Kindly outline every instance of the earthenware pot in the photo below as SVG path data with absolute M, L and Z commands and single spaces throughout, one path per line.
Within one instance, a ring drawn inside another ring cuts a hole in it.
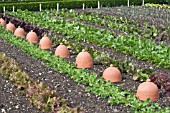
M 121 73 L 118 68 L 114 67 L 111 63 L 110 67 L 108 67 L 108 68 L 104 70 L 103 75 L 102 75 L 105 80 L 108 81 L 110 80 L 112 82 L 120 82 L 122 79 Z
M 62 44 L 64 43 L 60 43 L 60 45 L 56 48 L 55 53 L 55 55 L 60 57 L 63 58 L 68 58 L 70 53 L 69 52 L 68 48 L 64 45 Z
M 38 37 L 36 33 L 35 32 L 34 33 L 32 29 L 27 35 L 26 38 L 27 41 L 28 39 L 28 42 L 37 43 L 38 41 Z
M 6 26 L 6 23 L 4 19 L 2 18 L 0 19 L 0 23 L 2 26 Z
M 89 68 L 93 66 L 93 59 L 91 55 L 83 49 L 82 52 L 79 53 L 76 58 L 76 67 L 79 68 Z
M 47 35 L 43 35 L 45 36 L 40 40 L 39 44 L 39 48 L 44 49 L 51 49 L 52 47 L 52 43 L 50 39 Z
M 10 30 L 10 31 L 14 32 L 16 28 L 15 25 L 10 22 L 6 25 L 6 30 Z
M 25 32 L 24 29 L 19 26 L 18 27 L 14 32 L 14 35 L 18 37 L 24 37 L 25 36 Z
M 138 99 L 143 101 L 147 99 L 148 98 L 149 98 L 154 101 L 158 100 L 159 98 L 159 91 L 157 85 L 150 81 L 152 80 L 148 79 L 147 80 L 147 81 L 140 84 L 138 87 L 137 91 L 136 96 Z

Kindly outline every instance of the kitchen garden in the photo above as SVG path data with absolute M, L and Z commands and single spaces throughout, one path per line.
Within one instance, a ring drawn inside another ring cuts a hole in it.
M 61 9 L 59 12 L 54 9 L 48 9 L 40 11 L 18 10 L 14 12 L 9 11 L 1 14 L 0 41 L 0 75 L 14 85 L 23 97 L 30 101 L 35 112 L 78 113 L 94 113 L 130 112 L 135 113 L 139 112 L 150 113 L 156 112 L 161 113 L 170 113 L 170 24 L 170 9 L 168 5 L 164 5 L 146 4 L 145 6 L 117 7 L 104 7 L 99 9 L 95 8 L 79 9 Z M 152 85 L 157 88 L 158 93 L 157 97 L 140 97 L 146 94 L 152 95 L 150 90 Z M 119 82 L 110 78 L 105 78 L 104 72 L 109 69 L 113 72 L 107 73 L 110 76 L 120 76 Z M 146 92 L 141 95 L 136 94 L 140 91 L 138 86 L 145 83 L 151 86 L 145 86 L 141 92 Z M 10 112 L 10 109 L 4 105 L 5 99 L 0 104 L 1 110 Z M 56 52 L 61 45 L 66 50 L 60 50 L 68 52 L 66 57 L 61 55 L 65 53 Z M 20 105 L 20 111 L 25 112 Z M 29 38 L 28 34 L 32 34 L 36 33 Z M 78 59 L 78 55 L 82 59 Z

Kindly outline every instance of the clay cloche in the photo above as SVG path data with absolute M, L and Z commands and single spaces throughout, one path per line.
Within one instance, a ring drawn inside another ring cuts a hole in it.
M 138 99 L 143 101 L 149 98 L 154 101 L 158 100 L 159 98 L 159 91 L 157 85 L 150 81 L 152 80 L 148 79 L 147 78 L 146 82 L 141 83 L 138 87 L 137 91 L 136 96 Z
M 14 32 L 14 35 L 18 37 L 24 37 L 25 36 L 25 32 L 24 29 L 19 26 L 18 27 Z
M 62 44 L 64 43 L 60 43 L 60 45 L 56 48 L 55 53 L 55 55 L 60 57 L 63 58 L 68 58 L 70 53 L 69 52 L 68 48 L 64 45 Z
M 39 48 L 44 49 L 51 49 L 52 47 L 52 43 L 49 37 L 45 34 L 43 38 L 40 40 L 39 44 Z
M 122 79 L 121 73 L 118 68 L 114 67 L 111 63 L 110 67 L 108 67 L 108 68 L 104 70 L 103 75 L 102 75 L 105 80 L 108 81 L 110 80 L 112 82 L 120 82 Z
M 76 58 L 76 67 L 79 68 L 89 68 L 93 66 L 93 59 L 91 55 L 83 49 L 82 52 L 79 53 Z
M 28 42 L 35 43 L 39 42 L 38 41 L 38 37 L 36 33 L 35 32 L 34 33 L 32 29 L 27 35 L 26 38 L 27 41 L 28 39 Z
M 2 18 L 0 19 L 0 23 L 2 26 L 6 26 L 6 23 L 4 19 Z
M 6 25 L 6 30 L 10 30 L 10 31 L 14 32 L 16 28 L 15 25 L 10 22 Z

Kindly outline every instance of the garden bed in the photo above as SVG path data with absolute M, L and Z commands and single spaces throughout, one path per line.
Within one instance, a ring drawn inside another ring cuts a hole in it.
M 119 83 L 113 83 L 107 82 L 106 85 L 101 76 L 103 71 L 107 68 L 110 63 L 109 61 L 105 65 L 105 62 L 97 62 L 94 59 L 94 64 L 93 68 L 85 69 L 80 70 L 75 68 L 75 59 L 77 55 L 82 49 L 80 46 L 86 47 L 87 51 L 88 49 L 94 58 L 95 56 L 94 52 L 100 53 L 101 52 L 105 52 L 112 55 L 110 56 L 115 58 L 115 64 L 119 63 L 123 60 L 127 59 L 132 62 L 137 64 L 135 66 L 142 69 L 148 67 L 156 72 L 160 72 L 168 74 L 170 70 L 166 64 L 168 60 L 164 62 L 162 61 L 159 68 L 153 65 L 154 64 L 149 64 L 145 61 L 141 61 L 136 58 L 129 55 L 124 54 L 113 50 L 105 46 L 101 47 L 100 43 L 90 42 L 90 40 L 86 39 L 76 39 L 75 36 L 72 37 L 71 35 L 76 35 L 76 31 L 78 34 L 78 29 L 72 34 L 70 32 L 66 33 L 59 30 L 56 34 L 57 30 L 53 28 L 49 30 L 49 26 L 43 26 L 43 20 L 40 27 L 46 27 L 46 29 L 41 28 L 34 25 L 29 25 L 28 31 L 32 29 L 36 28 L 49 34 L 53 42 L 53 46 L 52 50 L 46 51 L 41 51 L 37 48 L 37 44 L 32 45 L 21 39 L 10 36 L 13 34 L 7 33 L 3 38 L 2 29 L 1 32 L 1 37 L 18 47 L 12 46 L 8 43 L 1 39 L 0 41 L 1 45 L 0 50 L 5 53 L 9 56 L 17 60 L 22 66 L 24 70 L 28 72 L 31 77 L 39 80 L 51 87 L 52 89 L 57 90 L 69 101 L 69 106 L 72 107 L 80 106 L 84 108 L 86 112 L 120 112 L 140 111 L 139 108 L 143 108 L 140 110 L 146 111 L 147 109 L 151 111 L 157 109 L 161 110 L 157 104 L 151 103 L 151 107 L 149 101 L 146 101 L 146 104 L 136 99 L 135 94 L 139 81 L 134 81 L 128 70 L 122 69 L 122 64 L 115 65 L 122 71 L 123 81 Z M 65 41 L 70 51 L 71 55 L 69 58 L 62 60 L 60 58 L 51 56 L 54 52 L 55 48 L 60 42 L 56 41 Z M 157 102 L 162 108 L 170 106 L 168 98 L 164 96 L 164 91 L 160 89 L 160 98 Z M 50 20 L 48 16 L 47 18 L 43 19 L 50 21 L 45 24 L 51 25 L 55 21 L 61 22 L 56 19 Z M 75 29 L 76 24 L 87 29 L 86 25 L 81 25 L 81 23 L 76 23 L 74 27 Z M 23 21 L 22 21 L 21 25 L 28 23 Z M 169 47 L 162 46 L 163 49 L 167 49 Z M 91 33 L 94 37 L 99 35 Z M 96 31 L 98 29 L 92 28 L 90 29 Z M 43 33 L 39 33 L 39 37 L 41 37 Z M 89 93 L 88 92 L 96 93 L 96 95 Z M 27 48 L 23 48 L 25 43 Z M 162 66 L 168 69 L 160 68 Z M 148 74 L 147 76 L 144 80 L 150 76 Z M 108 87 L 112 88 L 110 92 Z M 76 43 L 79 40 L 80 44 Z M 112 41 L 118 39 L 111 39 Z M 119 86 L 123 87 L 122 90 Z M 71 43 L 75 42 L 75 45 Z M 100 98 L 104 96 L 106 98 Z M 125 100 L 119 100 L 123 98 Z M 108 104 L 109 101 L 112 104 Z M 143 80 L 140 78 L 141 82 Z M 152 58 L 149 60 L 153 60 Z M 141 64 L 138 62 L 142 62 Z M 74 82 L 78 82 L 78 84 Z M 19 23 L 16 24 L 19 25 Z M 133 99 L 133 101 L 130 100 Z M 147 106 L 147 108 L 144 107 Z
M 45 64 L 40 60 L 33 59 L 32 57 L 27 54 L 23 52 L 18 48 L 6 42 L 5 42 L 1 39 L 0 43 L 2 46 L 0 47 L 0 51 L 4 53 L 8 56 L 14 59 L 18 62 L 20 63 L 23 68 L 23 70 L 29 73 L 30 77 L 40 81 L 49 86 L 53 89 L 58 91 L 61 94 L 67 99 L 68 99 L 68 105 L 71 107 L 81 106 L 85 111 L 87 113 L 101 112 L 106 113 L 122 112 L 126 112 L 130 111 L 129 108 L 122 105 L 114 106 L 109 105 L 107 101 L 107 99 L 101 98 L 95 95 L 84 91 L 85 90 L 85 86 L 84 85 L 75 83 L 72 79 L 64 74 L 62 74 L 59 72 L 53 70 L 43 65 Z

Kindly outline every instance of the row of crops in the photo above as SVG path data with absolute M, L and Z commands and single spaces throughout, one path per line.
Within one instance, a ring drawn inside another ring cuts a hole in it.
M 138 38 L 132 35 L 127 36 L 121 35 L 119 37 L 115 38 L 113 34 L 115 33 L 108 30 L 99 30 L 90 26 L 84 26 L 86 25 L 79 23 L 81 22 L 70 22 L 66 20 L 63 18 L 50 17 L 46 14 L 50 14 L 47 10 L 46 11 L 39 13 L 34 13 L 27 11 L 18 11 L 18 13 L 9 13 L 14 16 L 25 20 L 46 28 L 49 28 L 57 32 L 59 32 L 67 35 L 67 38 L 73 38 L 77 40 L 82 40 L 94 43 L 95 44 L 105 47 L 111 48 L 122 52 L 126 54 L 129 54 L 137 57 L 142 60 L 147 60 L 150 62 L 154 62 L 158 66 L 166 68 L 170 68 L 170 59 L 169 61 L 170 55 L 170 47 L 167 46 L 162 44 L 158 45 L 152 41 L 146 40 L 143 38 Z M 57 26 L 53 26 L 54 22 Z M 120 23 L 119 26 L 123 26 Z M 52 14 L 54 14 L 54 13 L 50 13 Z M 87 36 L 91 35 L 90 36 L 90 37 Z
M 106 98 L 111 105 L 118 105 L 122 104 L 126 107 L 130 108 L 131 112 L 146 112 L 150 113 L 156 111 L 161 113 L 164 112 L 169 112 L 168 102 L 169 92 L 169 84 L 160 77 L 167 73 L 169 74 L 170 62 L 170 49 L 168 41 L 169 41 L 169 21 L 164 21 L 163 27 L 158 24 L 149 23 L 150 18 L 146 18 L 148 22 L 140 23 L 141 20 L 137 21 L 133 18 L 129 20 L 127 16 L 123 17 L 124 13 L 115 14 L 119 9 L 115 8 L 115 12 L 110 9 L 88 9 L 84 11 L 80 10 L 62 10 L 58 12 L 54 10 L 44 10 L 40 12 L 34 12 L 18 10 L 17 12 L 6 12 L 7 16 L 1 15 L 7 22 L 11 21 L 16 27 L 21 26 L 27 32 L 34 30 L 40 38 L 47 32 L 53 43 L 53 47 L 57 45 L 61 42 L 64 42 L 71 50 L 72 56 L 67 59 L 62 59 L 53 55 L 51 51 L 42 50 L 38 48 L 38 44 L 32 44 L 27 41 L 15 36 L 10 32 L 4 32 L 5 28 L 1 27 L 0 36 L 6 41 L 18 47 L 31 56 L 36 59 L 40 59 L 48 66 L 55 70 L 67 75 L 72 78 L 75 82 L 83 84 L 86 86 L 85 91 L 93 93 L 103 98 Z M 154 103 L 149 99 L 143 102 L 137 99 L 135 93 L 136 88 L 139 84 L 139 81 L 145 81 L 152 74 L 157 74 L 160 73 L 165 73 L 156 77 L 156 81 L 163 80 L 160 82 L 155 82 L 161 89 L 163 97 L 161 99 Z M 125 76 L 124 80 L 119 84 L 115 84 L 110 82 L 106 82 L 101 76 L 101 72 L 110 64 L 114 64 Z M 90 69 L 79 69 L 75 68 L 75 58 L 74 54 L 78 54 L 84 47 L 92 56 L 95 63 L 94 67 Z M 153 67 L 151 68 L 137 65 L 141 59 L 148 65 Z M 154 23 L 162 22 L 167 16 L 162 15 L 162 17 L 154 16 L 160 19 Z M 164 37 L 159 37 L 162 32 L 166 34 Z M 106 15 L 102 14 L 107 10 L 110 12 Z M 133 84 L 127 84 L 127 79 Z M 159 43 L 156 42 L 158 38 L 161 39 Z M 129 56 L 131 59 L 125 59 L 129 57 L 122 56 Z M 135 83 L 134 80 L 138 80 L 138 83 Z M 149 8 L 154 12 L 154 8 Z M 166 10 L 168 15 L 169 11 L 170 10 Z M 141 14 L 142 16 L 146 16 L 145 14 Z M 135 61 L 131 60 L 135 57 Z M 127 10 L 122 8 L 123 11 Z M 117 57 L 113 57 L 117 55 Z
M 128 106 L 130 105 L 133 109 L 132 111 L 144 111 L 153 112 L 155 108 L 156 109 L 160 109 L 161 111 L 158 112 L 164 112 L 168 111 L 168 108 L 162 109 L 156 103 L 150 106 L 151 107 L 146 107 L 150 102 L 150 100 L 145 101 L 145 103 L 142 102 L 137 99 L 136 98 L 134 94 L 129 92 L 128 90 L 126 91 L 122 91 L 120 88 L 120 87 L 115 86 L 110 82 L 105 83 L 103 79 L 101 78 L 97 80 L 97 75 L 94 73 L 88 74 L 83 68 L 82 70 L 78 69 L 74 69 L 74 65 L 52 55 L 51 54 L 51 53 L 47 51 L 43 51 L 38 48 L 34 45 L 29 43 L 27 41 L 23 41 L 21 40 L 23 39 L 14 37 L 11 33 L 7 32 L 4 37 L 4 30 L 5 29 L 1 28 L 1 36 L 3 36 L 3 39 L 7 41 L 11 41 L 9 42 L 17 46 L 30 55 L 35 58 L 41 59 L 46 62 L 48 66 L 52 67 L 52 68 L 61 72 L 62 73 L 67 73 L 67 75 L 70 75 L 72 79 L 73 79 L 77 82 L 85 84 L 89 84 L 89 87 L 86 88 L 86 91 L 91 91 L 91 92 L 101 96 L 104 97 L 108 97 L 109 95 L 111 96 L 108 101 L 109 102 L 113 104 L 118 104 L 123 103 Z M 128 95 L 127 97 L 124 95 Z

